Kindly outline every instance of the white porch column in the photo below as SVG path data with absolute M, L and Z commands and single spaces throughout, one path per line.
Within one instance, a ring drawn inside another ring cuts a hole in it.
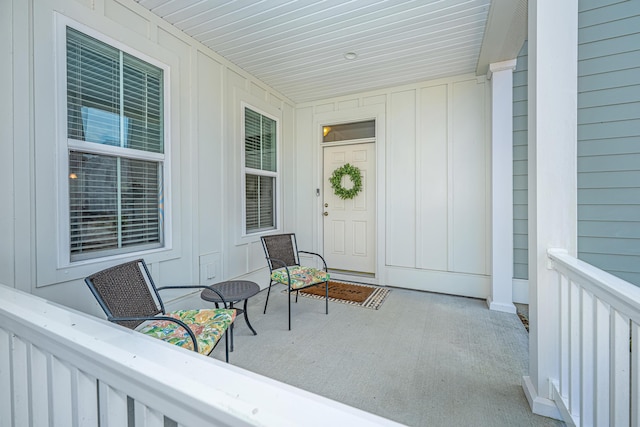
M 489 308 L 493 310 L 516 313 L 516 308 L 513 302 L 513 74 L 516 64 L 516 59 L 490 64 L 488 77 L 491 81 L 492 99 L 492 232 L 492 272 L 491 293 L 487 301 Z
M 528 100 L 528 146 L 529 178 L 528 182 L 529 296 L 530 333 L 529 338 L 529 375 L 523 378 L 523 387 L 534 413 L 556 418 L 560 415 L 550 393 L 550 379 L 559 379 L 560 351 L 558 342 L 559 304 L 559 287 L 553 272 L 548 267 L 547 249 L 551 247 L 564 248 L 574 257 L 577 252 L 577 51 L 578 0 L 529 0 L 528 7 Z

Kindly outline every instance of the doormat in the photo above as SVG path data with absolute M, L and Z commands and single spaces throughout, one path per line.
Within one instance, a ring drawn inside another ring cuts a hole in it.
M 329 281 L 329 300 L 334 302 L 358 306 L 378 310 L 391 290 L 386 288 L 369 285 L 332 281 Z M 300 295 L 308 298 L 321 299 L 325 299 L 325 289 L 324 284 L 319 284 L 299 291 Z M 283 292 L 287 292 L 286 288 Z
M 528 333 L 529 331 L 528 307 L 528 305 L 524 304 L 520 304 L 516 303 L 516 308 L 517 314 L 521 322 L 525 328 Z
M 520 319 L 521 322 L 525 328 L 528 333 L 529 331 L 529 322 L 528 317 L 526 314 L 519 311 L 518 310 L 517 314 Z

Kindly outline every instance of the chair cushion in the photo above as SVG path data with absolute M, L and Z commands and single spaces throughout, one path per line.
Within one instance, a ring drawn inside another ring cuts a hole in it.
M 195 335 L 197 340 L 199 353 L 207 355 L 212 351 L 216 344 L 234 320 L 236 315 L 236 310 L 224 309 L 200 309 L 198 310 L 180 310 L 167 313 L 166 316 L 172 317 L 180 320 L 187 324 Z M 138 331 L 147 335 L 154 337 L 193 351 L 193 343 L 187 332 L 181 327 L 177 323 L 166 320 L 156 320 L 143 323 Z
M 323 282 L 329 281 L 330 277 L 329 273 L 311 267 L 299 266 L 291 266 L 293 267 L 288 267 L 291 279 L 291 289 L 299 289 Z M 288 278 L 286 268 L 279 268 L 281 269 L 274 270 L 271 275 L 271 280 L 283 284 L 288 285 Z

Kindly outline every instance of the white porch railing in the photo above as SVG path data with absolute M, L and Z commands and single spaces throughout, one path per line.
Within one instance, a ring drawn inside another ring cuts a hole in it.
M 559 378 L 551 380 L 553 397 L 565 420 L 578 426 L 639 426 L 638 410 L 640 403 L 640 350 L 640 288 L 600 270 L 593 266 L 568 255 L 564 250 L 552 249 L 547 252 L 554 269 L 559 273 L 558 296 L 560 304 L 560 327 Z
M 165 416 L 181 426 L 258 426 L 400 425 L 382 418 L 252 373 L 225 363 L 178 348 L 91 316 L 71 310 L 0 284 L 0 427 L 19 426 L 127 426 L 130 421 L 136 426 L 164 426 Z

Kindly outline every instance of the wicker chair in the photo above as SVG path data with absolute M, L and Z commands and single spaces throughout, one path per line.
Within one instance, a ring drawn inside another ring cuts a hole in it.
M 228 308 L 224 298 L 214 289 L 201 285 L 156 287 L 143 259 L 139 259 L 105 269 L 84 279 L 86 283 L 110 321 L 145 334 L 205 355 L 209 355 L 224 333 L 225 337 L 225 358 L 229 362 L 228 330 L 235 319 L 236 311 Z M 225 304 L 223 309 L 180 310 L 167 313 L 158 291 L 165 289 L 184 289 L 188 288 L 205 288 L 217 293 Z
M 328 285 L 330 277 L 325 260 L 322 256 L 316 253 L 298 250 L 295 233 L 275 235 L 262 236 L 261 239 L 270 271 L 270 282 L 265 304 L 264 315 L 266 311 L 271 287 L 274 283 L 280 283 L 287 286 L 288 300 L 288 326 L 291 331 L 291 293 L 296 291 L 296 304 L 298 299 L 298 291 L 308 287 L 325 284 L 325 310 L 328 315 Z M 299 253 L 311 254 L 319 258 L 323 264 L 323 271 L 312 267 L 300 266 Z

